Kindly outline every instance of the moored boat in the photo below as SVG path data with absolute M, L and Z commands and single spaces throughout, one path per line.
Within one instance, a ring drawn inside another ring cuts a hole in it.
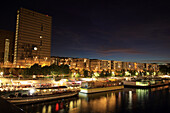
M 3 98 L 12 103 L 17 104 L 27 104 L 40 102 L 45 101 L 57 99 L 59 99 L 71 97 L 78 95 L 79 91 L 75 91 L 67 90 L 67 87 L 65 86 L 60 86 L 56 87 L 52 87 L 38 88 L 32 89 L 30 90 L 28 95 L 19 95 L 16 97 L 11 97 L 13 96 L 8 97 L 4 97 L 2 96 Z
M 132 87 L 145 88 L 158 87 L 158 86 L 169 85 L 170 84 L 170 80 L 166 79 L 154 79 L 148 80 L 150 79 L 147 79 L 143 80 L 136 80 L 124 81 L 123 83 L 125 87 Z
M 112 82 L 110 81 L 111 82 L 107 81 L 97 81 L 93 82 L 94 81 L 90 82 L 86 82 L 82 83 L 82 87 L 81 88 L 80 93 L 88 93 L 86 94 L 92 93 L 96 93 L 108 91 L 117 90 L 125 88 L 124 87 L 121 82 L 121 81 Z

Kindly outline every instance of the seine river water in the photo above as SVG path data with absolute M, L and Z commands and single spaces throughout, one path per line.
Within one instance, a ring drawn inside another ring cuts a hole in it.
M 154 88 L 148 89 L 144 89 L 126 88 L 122 90 L 121 90 L 106 92 L 91 94 L 79 94 L 79 97 L 76 97 L 58 100 L 48 102 L 44 102 L 36 104 L 18 106 L 28 113 L 163 113 L 167 112 L 168 113 L 170 110 L 170 86 L 163 86 L 161 87 Z

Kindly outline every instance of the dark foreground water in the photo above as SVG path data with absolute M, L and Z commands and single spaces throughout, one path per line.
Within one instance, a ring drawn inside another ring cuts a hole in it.
M 164 112 L 169 113 L 170 111 L 170 86 L 165 86 L 156 88 L 148 89 L 138 89 L 126 88 L 123 90 L 107 92 L 92 94 L 79 94 L 79 97 L 70 98 L 47 102 L 36 104 L 18 106 L 23 109 L 28 113 L 166 113 Z

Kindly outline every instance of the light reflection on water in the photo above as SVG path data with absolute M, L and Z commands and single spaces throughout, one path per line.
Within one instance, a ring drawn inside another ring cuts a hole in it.
M 156 113 L 161 112 L 165 110 L 170 110 L 169 108 L 170 104 L 170 97 L 169 86 L 164 86 L 162 87 L 155 88 L 149 89 L 138 89 L 126 88 L 123 90 L 114 91 L 106 92 L 91 94 L 84 94 L 80 93 L 78 98 L 76 97 L 64 99 L 36 104 L 19 106 L 23 109 L 28 113 L 145 113 Z

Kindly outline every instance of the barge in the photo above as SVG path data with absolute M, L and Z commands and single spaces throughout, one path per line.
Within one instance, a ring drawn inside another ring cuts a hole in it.
M 86 82 L 82 83 L 82 85 L 80 89 L 80 93 L 86 93 L 87 94 L 92 93 L 96 93 L 110 91 L 123 89 L 124 87 L 121 82 L 100 82 L 102 81 L 98 82 L 94 81 L 96 82 Z
M 149 88 L 161 86 L 168 85 L 170 84 L 170 80 L 168 79 L 154 79 L 148 80 L 150 79 L 146 80 L 148 79 L 144 80 L 138 80 L 124 81 L 123 83 L 125 87 L 129 87 L 144 88 Z

